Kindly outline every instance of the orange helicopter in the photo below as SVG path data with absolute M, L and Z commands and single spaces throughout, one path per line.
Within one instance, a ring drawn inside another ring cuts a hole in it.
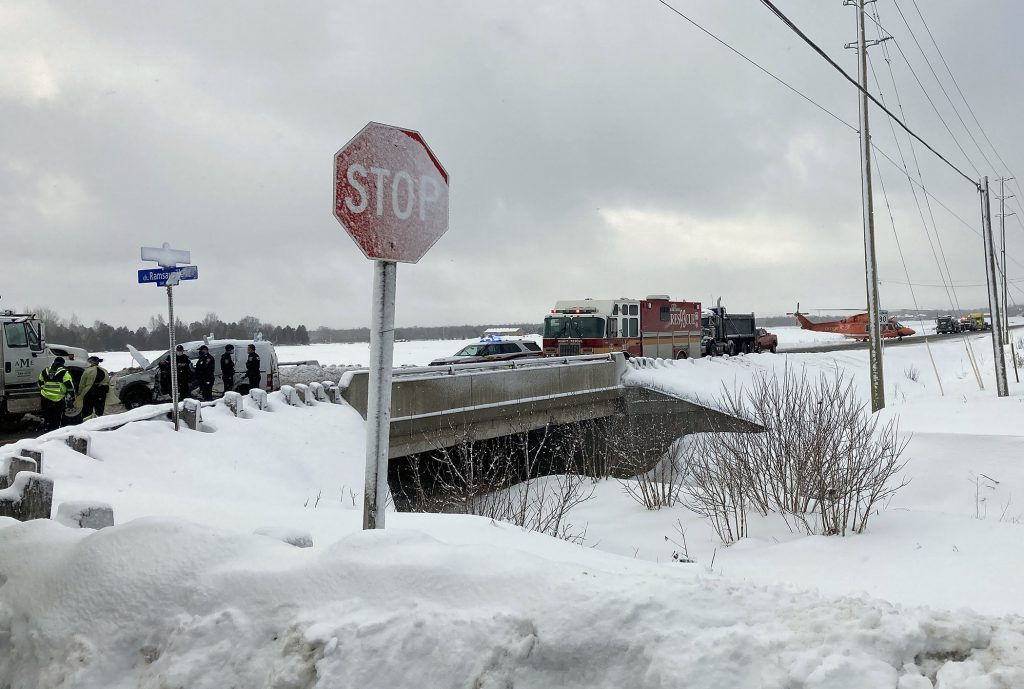
M 798 302 L 796 311 L 788 314 L 794 316 L 802 329 L 814 331 L 838 333 L 861 342 L 869 340 L 868 327 L 868 315 L 865 311 L 840 320 L 816 323 L 807 319 L 804 314 L 800 312 Z M 882 338 L 895 338 L 899 340 L 906 336 L 914 335 L 916 331 L 899 323 L 895 317 L 889 317 L 887 311 L 882 311 L 880 315 L 882 328 L 881 333 Z

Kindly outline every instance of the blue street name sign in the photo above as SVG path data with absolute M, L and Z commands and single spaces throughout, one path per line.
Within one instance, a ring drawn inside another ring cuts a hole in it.
M 181 266 L 172 269 L 165 268 L 142 270 L 138 270 L 138 281 L 140 284 L 149 283 L 155 283 L 159 286 L 166 286 L 168 278 L 173 274 L 177 274 L 180 280 L 193 280 L 198 278 L 198 266 Z

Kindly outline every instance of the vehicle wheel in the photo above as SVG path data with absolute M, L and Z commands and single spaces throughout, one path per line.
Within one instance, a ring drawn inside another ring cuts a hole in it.
M 676 355 L 676 360 L 684 360 L 688 358 L 687 352 L 684 350 L 680 350 Z
M 122 402 L 126 409 L 134 409 L 145 405 L 151 403 L 151 395 L 145 387 L 140 386 L 129 389 L 123 395 Z
M 777 345 L 775 345 L 773 344 L 770 349 L 771 354 L 775 354 L 777 351 Z
M 234 390 L 243 396 L 248 394 L 250 390 L 250 386 L 246 383 L 243 383 L 235 386 Z
M 710 343 L 707 347 L 705 354 L 705 356 L 709 357 L 713 357 L 717 355 L 717 348 L 715 343 Z

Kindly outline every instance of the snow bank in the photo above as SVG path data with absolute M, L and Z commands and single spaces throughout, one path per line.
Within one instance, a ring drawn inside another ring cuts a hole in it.
M 489 545 L 451 545 L 415 531 L 393 530 L 355 533 L 326 550 L 302 550 L 258 536 L 233 534 L 176 520 L 148 519 L 95 532 L 68 529 L 52 522 L 35 522 L 0 529 L 0 682 L 17 687 L 127 688 L 140 686 L 206 688 L 466 687 L 661 688 L 721 689 L 727 687 L 842 689 L 931 686 L 923 677 L 931 675 L 940 687 L 1020 687 L 1024 681 L 1024 627 L 1020 620 L 993 620 L 969 613 L 949 615 L 854 599 L 828 599 L 730 583 L 703 575 L 692 566 L 658 566 L 624 560 L 609 568 L 606 558 L 563 544 L 560 558 L 548 559 L 533 550 L 531 537 L 510 529 L 471 525 L 492 531 Z

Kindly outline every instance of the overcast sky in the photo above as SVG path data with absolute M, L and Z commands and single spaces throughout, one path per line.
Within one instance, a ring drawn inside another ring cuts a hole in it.
M 399 264 L 397 325 L 538 321 L 557 299 L 666 294 L 769 315 L 793 309 L 859 307 L 865 304 L 858 135 L 718 44 L 654 0 L 262 2 L 4 2 L 0 15 L 0 309 L 46 305 L 69 317 L 135 326 L 167 308 L 162 289 L 136 283 L 140 246 L 163 243 L 190 250 L 201 277 L 175 290 L 178 316 L 192 322 L 212 310 L 228 321 L 250 314 L 282 325 L 368 326 L 371 266 L 332 215 L 332 155 L 370 120 L 419 130 L 451 176 L 450 230 L 417 265 Z M 1013 1 L 916 0 L 962 89 L 1009 170 L 1021 169 L 1022 7 Z M 897 39 L 887 44 L 908 124 L 970 176 L 1005 174 L 947 77 L 910 0 L 877 0 L 880 21 Z M 756 0 L 672 0 L 676 7 L 856 127 L 857 93 Z M 905 175 L 883 161 L 874 184 L 883 309 L 913 307 L 896 241 L 898 235 L 920 307 L 949 308 L 932 249 Z M 851 73 L 855 73 L 855 13 L 839 0 L 779 0 L 775 3 Z M 931 208 L 960 303 L 985 302 L 983 253 L 979 236 L 934 201 Z M 935 196 L 976 230 L 980 229 L 978 194 L 967 182 L 918 146 L 924 182 Z M 989 167 L 939 88 L 897 10 L 902 10 L 973 134 L 995 166 Z M 898 161 L 899 153 L 884 115 L 871 110 L 874 142 Z M 883 94 L 896 107 L 887 64 L 878 46 L 871 50 Z M 1016 257 L 1024 246 L 1024 225 L 1007 220 L 1008 253 Z M 898 51 L 903 50 L 953 134 L 941 123 Z M 1010 262 L 1010 279 L 1024 278 L 1024 267 Z

